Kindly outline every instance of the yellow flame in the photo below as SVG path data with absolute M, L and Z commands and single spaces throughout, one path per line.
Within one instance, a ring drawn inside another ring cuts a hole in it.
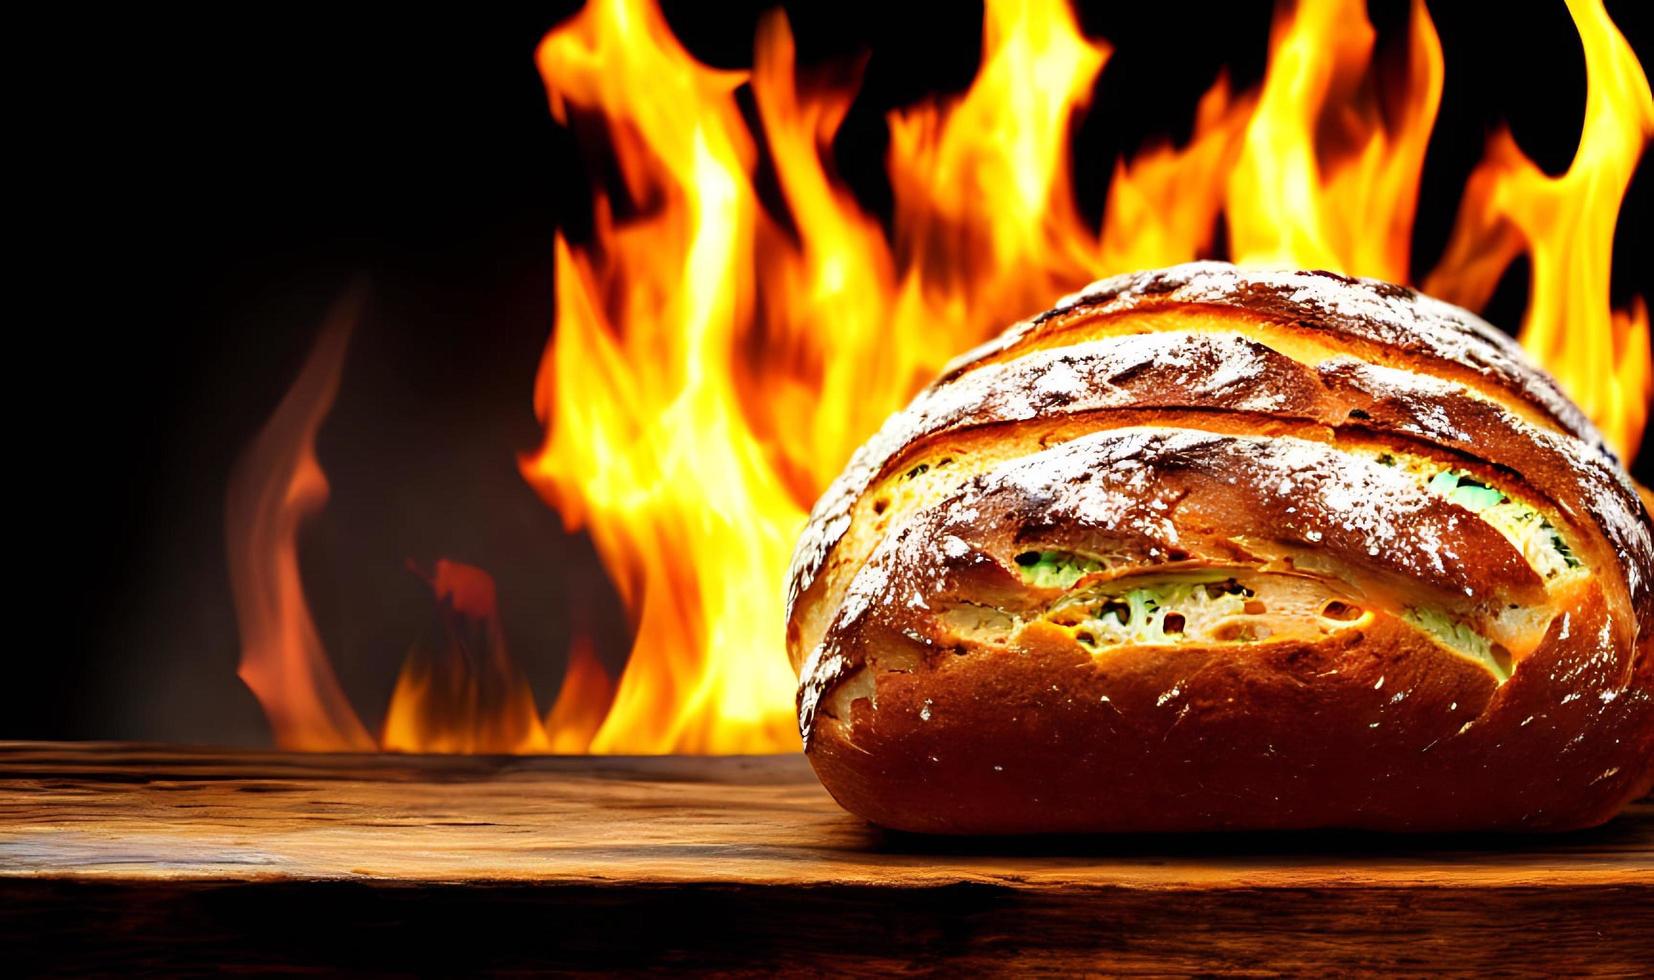
M 1227 79 L 1222 75 L 1198 103 L 1193 134 L 1187 145 L 1180 150 L 1163 141 L 1151 142 L 1129 160 L 1118 160 L 1106 199 L 1098 259 L 1099 275 L 1161 267 L 1212 256 L 1217 217 L 1223 209 L 1226 184 L 1256 102 L 1251 96 L 1232 97 Z
M 851 86 L 826 86 L 802 92 L 794 80 L 794 42 L 785 17 L 774 12 L 761 23 L 754 66 L 753 93 L 779 183 L 796 230 L 790 235 L 768 221 L 761 223 L 757 269 L 762 305 L 757 318 L 765 356 L 745 365 L 744 389 L 758 395 L 746 403 L 800 511 L 837 471 L 841 451 L 878 424 L 910 383 L 921 355 L 909 345 L 886 346 L 896 272 L 881 227 L 861 209 L 847 188 L 829 175 L 824 161 L 855 92 Z
M 1579 145 L 1569 169 L 1558 178 L 1547 175 L 1521 152 L 1507 128 L 1493 135 L 1483 161 L 1468 181 L 1455 231 L 1439 267 L 1426 279 L 1425 289 L 1451 301 L 1474 307 L 1486 302 L 1509 263 L 1524 251 L 1531 260 L 1530 296 L 1520 335 L 1525 348 L 1558 379 L 1563 388 L 1600 428 L 1608 442 L 1629 460 L 1639 444 L 1654 386 L 1648 309 L 1641 297 L 1634 297 L 1628 310 L 1614 310 L 1609 303 L 1613 237 L 1621 202 L 1645 145 L 1654 133 L 1654 102 L 1646 76 L 1624 36 L 1614 26 L 1600 2 L 1569 0 L 1568 7 L 1583 44 L 1587 78 L 1585 113 Z
M 914 293 L 927 326 L 978 334 L 984 320 L 1014 318 L 1045 306 L 1061 288 L 1089 275 L 1094 245 L 1075 211 L 1069 168 L 1069 128 L 1077 111 L 1089 102 L 1093 83 L 1111 51 L 1106 44 L 1085 40 L 1064 0 L 1019 3 L 1001 2 L 986 4 L 982 67 L 967 94 L 955 102 L 891 114 L 888 167 L 895 199 L 896 250 L 907 268 L 902 289 Z
M 519 754 L 551 751 L 552 744 L 541 722 L 527 678 L 508 653 L 499 614 L 494 581 L 483 569 L 439 558 L 427 578 L 437 602 L 439 633 L 434 644 L 417 644 L 405 662 L 389 704 L 380 743 L 388 751 L 453 754 Z
M 982 70 L 965 96 L 892 116 L 890 164 L 896 203 L 894 247 L 825 166 L 832 140 L 854 93 L 846 87 L 798 85 L 790 29 L 778 13 L 763 23 L 751 84 L 791 228 L 762 211 L 753 188 L 755 149 L 734 97 L 744 75 L 701 67 L 681 49 L 652 5 L 632 0 L 603 0 L 549 36 L 538 54 L 555 115 L 596 114 L 605 123 L 630 200 L 612 203 L 599 192 L 597 242 L 582 250 L 557 242 L 558 327 L 537 387 L 537 410 L 548 425 L 547 444 L 523 464 L 524 474 L 574 527 L 585 526 L 640 624 L 608 718 L 591 743 L 592 751 L 763 751 L 795 747 L 791 674 L 774 655 L 782 632 L 779 586 L 805 509 L 860 440 L 959 348 L 1087 274 L 1095 244 L 1074 213 L 1066 148 L 1071 125 L 1106 57 L 1107 47 L 1085 40 L 1061 0 L 988 5 Z
M 776 748 L 797 740 L 785 710 L 793 680 L 771 653 L 783 626 L 774 591 L 753 585 L 777 580 L 802 516 L 746 421 L 735 379 L 734 353 L 751 312 L 753 245 L 757 206 L 749 176 L 755 153 L 732 93 L 746 77 L 697 65 L 673 38 L 658 10 L 642 4 L 603 0 L 547 39 L 537 55 L 556 114 L 602 107 L 636 216 L 622 226 L 599 214 L 602 252 L 577 252 L 559 238 L 556 249 L 558 342 L 543 366 L 536 407 L 550 425 L 545 449 L 523 463 L 524 474 L 573 525 L 584 523 L 639 625 L 608 719 L 593 738 L 592 750 L 614 752 L 743 752 Z
M 1236 262 L 1267 266 L 1321 268 L 1406 282 L 1411 228 L 1423 158 L 1440 99 L 1444 70 L 1440 43 L 1422 0 L 1413 0 L 1407 66 L 1403 90 L 1392 93 L 1393 117 L 1383 112 L 1371 63 L 1375 32 L 1364 16 L 1365 0 L 1332 0 L 1301 5 L 1276 21 L 1272 36 L 1269 70 L 1228 188 L 1230 251 Z

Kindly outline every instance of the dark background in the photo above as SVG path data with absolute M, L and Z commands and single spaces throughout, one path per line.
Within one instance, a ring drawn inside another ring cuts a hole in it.
M 230 465 L 292 380 L 327 306 L 354 277 L 366 276 L 373 293 L 319 450 L 334 496 L 303 539 L 306 590 L 342 681 L 367 725 L 376 727 L 404 653 L 429 614 L 430 596 L 401 562 L 445 556 L 480 564 L 497 577 L 510 647 L 549 706 L 575 619 L 597 630 L 608 663 L 623 661 L 628 626 L 583 536 L 570 536 L 517 475 L 514 459 L 541 439 L 531 406 L 532 381 L 552 323 L 552 229 L 586 227 L 588 169 L 571 135 L 552 122 L 531 57 L 537 41 L 577 5 L 550 1 L 531 11 L 275 7 L 92 16 L 14 33 L 12 163 L 22 165 L 11 208 L 25 261 L 15 267 L 10 376 L 17 579 L 11 669 L 0 682 L 0 738 L 149 738 L 262 745 L 269 737 L 256 704 L 234 675 L 239 650 L 224 561 L 222 500 Z M 1561 0 L 1497 4 L 1431 3 L 1448 62 L 1444 100 L 1431 145 L 1416 234 L 1415 267 L 1427 268 L 1444 244 L 1463 182 L 1493 125 L 1508 120 L 1525 151 L 1554 173 L 1571 160 L 1583 112 L 1583 56 Z M 1083 26 L 1116 45 L 1074 150 L 1081 205 L 1099 212 L 1113 159 L 1157 132 L 1186 136 L 1194 103 L 1224 65 L 1241 88 L 1259 80 L 1266 55 L 1270 3 L 1162 3 L 1089 5 Z M 968 85 L 979 57 L 980 8 L 960 3 L 923 22 L 892 16 L 902 4 L 841 2 L 787 5 L 805 62 L 871 53 L 863 92 L 839 142 L 840 166 L 871 209 L 887 210 L 882 117 L 887 108 Z M 757 17 L 770 3 L 671 3 L 666 14 L 692 51 L 716 65 L 746 65 Z M 1625 208 L 1616 245 L 1615 300 L 1654 293 L 1647 225 L 1654 188 L 1645 160 Z M 1625 0 L 1608 7 L 1647 65 L 1654 62 L 1651 5 Z M 1487 314 L 1513 330 L 1525 301 L 1525 273 L 1516 268 Z M 1385 38 L 1400 37 L 1407 6 L 1386 0 L 1370 8 Z

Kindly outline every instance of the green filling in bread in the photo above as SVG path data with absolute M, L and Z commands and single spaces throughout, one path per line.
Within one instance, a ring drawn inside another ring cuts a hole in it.
M 1470 626 L 1439 610 L 1426 608 L 1410 608 L 1403 611 L 1402 617 L 1405 621 L 1429 633 L 1438 643 L 1483 666 L 1502 684 L 1510 677 L 1512 663 L 1508 653 Z
M 1516 546 L 1534 569 L 1544 578 L 1551 579 L 1582 564 L 1569 547 L 1558 529 L 1535 509 L 1464 473 L 1450 470 L 1438 473 L 1426 484 L 1429 491 L 1471 511 L 1502 534 Z
M 1073 629 L 1076 640 L 1086 647 L 1141 644 L 1150 645 L 1186 642 L 1213 642 L 1212 628 L 1244 613 L 1254 592 L 1219 570 L 1158 576 L 1128 587 L 1119 582 L 1079 590 L 1054 605 L 1045 618 Z M 1223 637 L 1228 641 L 1250 641 L 1268 635 L 1266 630 Z
M 1151 587 L 1134 588 L 1116 595 L 1094 597 L 1076 637 L 1085 645 L 1175 643 L 1200 633 L 1207 622 L 1241 614 L 1250 591 L 1229 580 L 1204 582 L 1194 581 L 1158 583 Z M 1242 635 L 1238 640 L 1254 639 Z
M 1104 570 L 1105 566 L 1101 562 L 1069 552 L 1048 550 L 1023 552 L 1015 557 L 1020 575 L 1030 584 L 1040 588 L 1069 589 L 1081 578 L 1090 573 Z

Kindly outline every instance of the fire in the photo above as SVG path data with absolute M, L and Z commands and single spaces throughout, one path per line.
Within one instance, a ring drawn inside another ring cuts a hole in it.
M 556 705 L 539 731 L 519 720 L 512 751 L 749 752 L 796 748 L 780 591 L 792 543 L 810 505 L 860 442 L 953 355 L 1098 276 L 1212 256 L 1266 266 L 1317 267 L 1408 283 L 1418 186 L 1448 67 L 1424 2 L 1414 0 L 1405 38 L 1379 39 L 1360 0 L 1304 0 L 1278 8 L 1264 82 L 1241 93 L 1220 76 L 1195 108 L 1193 134 L 1182 147 L 1154 140 L 1116 164 L 1099 228 L 1076 207 L 1069 144 L 1112 48 L 1083 34 L 1065 0 L 989 0 L 984 15 L 982 65 L 967 92 L 892 112 L 887 167 L 894 205 L 887 227 L 834 175 L 833 142 L 857 94 L 854 73 L 798 69 L 789 22 L 777 11 L 761 22 L 751 70 L 717 70 L 693 59 L 651 0 L 596 0 L 545 38 L 535 55 L 555 120 L 604 137 L 590 240 L 555 239 L 556 324 L 533 391 L 545 442 L 519 462 L 524 477 L 573 529 L 586 529 L 637 628 L 629 660 L 615 685 L 579 640 Z M 1426 291 L 1474 308 L 1485 303 L 1509 263 L 1527 253 L 1534 279 L 1521 337 L 1626 456 L 1638 444 L 1653 387 L 1647 307 L 1610 308 L 1611 239 L 1621 200 L 1654 124 L 1647 77 L 1598 0 L 1567 0 L 1585 51 L 1589 98 L 1578 153 L 1567 174 L 1549 178 L 1500 133 L 1467 186 L 1446 256 L 1420 283 Z M 338 720 L 341 703 L 305 613 L 290 558 L 283 589 L 243 601 L 254 618 L 283 621 L 277 640 L 246 640 L 249 683 L 266 699 L 267 675 L 300 677 L 332 746 L 357 747 L 367 736 Z M 297 517 L 320 503 L 313 457 L 303 467 L 268 464 L 259 472 L 286 489 L 281 529 L 246 548 L 288 548 Z M 311 392 L 288 436 L 305 453 L 326 401 Z M 440 742 L 423 721 L 395 744 L 426 749 Z
M 426 579 L 437 601 L 437 641 L 417 645 L 407 658 L 392 695 L 380 744 L 385 750 L 410 752 L 511 754 L 551 751 L 551 742 L 539 716 L 528 680 L 508 654 L 499 615 L 494 580 L 480 568 L 441 558 Z
M 1269 71 L 1246 131 L 1240 157 L 1229 176 L 1227 196 L 1231 256 L 1238 262 L 1265 266 L 1323 268 L 1398 282 L 1406 282 L 1412 223 L 1425 152 L 1442 91 L 1444 68 L 1441 47 L 1423 0 L 1412 2 L 1405 74 L 1401 87 L 1380 91 L 1371 63 L 1376 34 L 1365 18 L 1365 0 L 1332 0 L 1302 5 L 1277 19 L 1272 35 Z
M 1446 300 L 1474 307 L 1486 302 L 1508 264 L 1524 251 L 1531 261 L 1531 296 L 1519 337 L 1530 354 L 1548 369 L 1628 461 L 1638 447 L 1654 385 L 1650 356 L 1650 320 L 1643 297 L 1635 297 L 1627 310 L 1613 310 L 1608 301 L 1614 230 L 1620 206 L 1643 149 L 1654 132 L 1654 102 L 1646 76 L 1629 45 L 1598 2 L 1569 0 L 1568 7 L 1585 49 L 1587 90 L 1581 138 L 1571 165 L 1561 177 L 1550 177 L 1521 153 L 1508 129 L 1494 133 L 1481 164 L 1469 179 L 1452 239 L 1440 265 L 1423 286 Z
M 1221 76 L 1200 101 L 1196 111 L 1194 133 L 1188 145 L 1180 150 L 1163 141 L 1144 146 L 1132 160 L 1118 160 L 1106 199 L 1098 256 L 1098 268 L 1113 271 L 1166 267 L 1196 257 L 1212 257 L 1218 217 L 1224 208 L 1226 179 L 1234 164 L 1256 104 L 1255 96 L 1232 96 L 1226 76 Z
M 507 653 L 493 579 L 479 568 L 441 558 L 427 574 L 410 564 L 427 581 L 437 602 L 434 642 L 421 642 L 408 656 L 392 697 L 380 739 L 370 736 L 338 683 L 305 601 L 297 557 L 297 536 L 303 522 L 320 511 L 328 495 L 327 479 L 315 455 L 315 439 L 337 393 L 351 332 L 362 305 L 362 290 L 352 289 L 333 307 L 295 382 L 235 468 L 227 494 L 226 525 L 231 582 L 242 642 L 240 676 L 264 708 L 279 747 L 304 751 L 397 751 L 447 753 L 506 753 L 582 751 L 597 723 L 588 716 L 607 706 L 607 675 L 578 640 L 559 705 L 542 723 L 527 679 Z
M 336 396 L 349 338 L 363 302 L 360 291 L 352 290 L 335 305 L 296 381 L 235 467 L 227 495 L 226 518 L 229 570 L 242 647 L 239 675 L 255 695 L 270 722 L 277 743 L 285 748 L 313 751 L 367 750 L 374 744 L 340 688 L 308 610 L 299 573 L 296 547 L 299 524 L 320 510 L 328 495 L 328 484 L 315 455 L 315 437 Z
M 598 659 L 589 637 L 578 633 L 570 651 L 568 664 L 556 702 L 546 717 L 544 725 L 550 740 L 550 751 L 560 754 L 588 753 L 593 740 L 609 711 L 614 695 L 614 683 Z

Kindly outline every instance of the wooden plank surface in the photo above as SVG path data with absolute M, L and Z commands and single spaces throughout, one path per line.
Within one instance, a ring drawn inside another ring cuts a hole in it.
M 936 840 L 879 832 L 836 808 L 799 757 L 661 758 L 457 758 L 295 755 L 98 744 L 0 743 L 0 944 L 39 969 L 350 966 L 387 972 L 547 966 L 575 969 L 678 967 L 764 972 L 789 965 L 848 971 L 919 968 L 1092 969 L 1121 972 L 1353 969 L 1639 972 L 1654 962 L 1654 803 L 1643 801 L 1603 829 L 1557 836 L 1382 837 L 1344 832 L 1029 840 Z

